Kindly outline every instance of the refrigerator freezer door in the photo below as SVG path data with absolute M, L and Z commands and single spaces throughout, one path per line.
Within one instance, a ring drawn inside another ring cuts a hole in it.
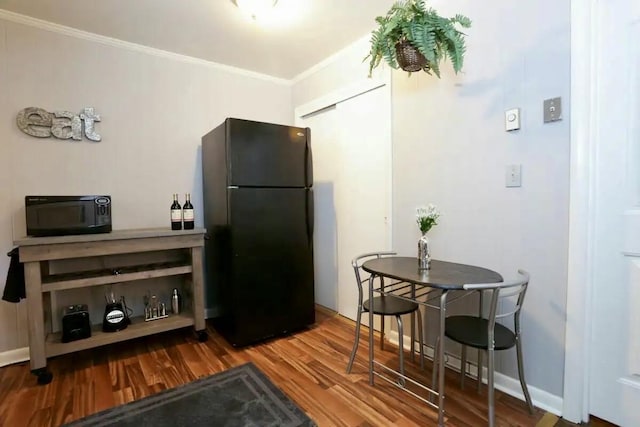
M 315 322 L 313 257 L 312 248 L 312 219 L 307 214 L 311 197 L 311 189 L 265 188 L 234 188 L 229 190 L 230 226 L 230 246 L 232 253 L 230 275 L 232 290 L 226 289 L 230 292 L 233 320 L 232 337 L 227 337 L 234 345 L 242 345 L 300 329 Z
M 245 187 L 308 187 L 312 185 L 311 155 L 309 140 L 309 129 L 285 126 L 231 118 L 226 120 L 228 176 L 227 185 Z

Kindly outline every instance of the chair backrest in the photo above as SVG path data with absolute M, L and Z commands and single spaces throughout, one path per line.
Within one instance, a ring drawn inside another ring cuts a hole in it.
M 359 293 L 359 300 L 358 305 L 360 310 L 362 308 L 363 300 L 363 292 L 362 283 L 370 279 L 370 274 L 364 277 L 360 274 L 365 272 L 361 268 L 363 263 L 371 259 L 381 258 L 385 256 L 392 256 L 398 253 L 391 251 L 383 251 L 381 252 L 375 252 L 363 254 L 353 258 L 352 262 L 352 266 L 354 270 L 355 275 Z
M 520 321 L 519 317 L 526 293 L 530 277 L 529 273 L 519 268 L 517 278 L 511 280 L 495 283 L 473 284 L 466 284 L 462 287 L 466 290 L 491 291 L 491 299 L 488 318 L 487 319 L 489 323 L 489 330 L 491 335 L 495 325 L 495 320 L 513 315 L 514 319 L 515 332 L 518 336 L 520 332 Z M 518 296 L 512 309 L 498 312 L 498 304 L 499 300 L 514 296 Z

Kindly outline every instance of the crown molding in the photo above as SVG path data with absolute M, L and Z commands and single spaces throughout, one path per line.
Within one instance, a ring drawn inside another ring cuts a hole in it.
M 366 35 L 361 37 L 348 45 L 342 49 L 338 51 L 314 65 L 309 68 L 301 73 L 295 76 L 291 80 L 291 84 L 295 84 L 304 79 L 312 75 L 318 71 L 324 68 L 338 59 L 342 56 L 348 53 L 349 50 L 355 45 L 359 43 L 363 43 L 371 37 L 369 33 Z
M 234 74 L 270 82 L 281 85 L 288 86 L 293 85 L 292 81 L 219 63 L 146 46 L 77 29 L 31 17 L 2 9 L 0 9 L 0 19 L 72 37 L 119 48 L 186 63 L 203 66 Z

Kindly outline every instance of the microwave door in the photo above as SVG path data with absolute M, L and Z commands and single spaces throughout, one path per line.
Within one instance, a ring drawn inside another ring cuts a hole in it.
M 33 236 L 47 236 L 111 232 L 111 219 L 110 204 L 97 204 L 93 199 L 85 200 L 77 199 L 75 200 L 59 200 L 36 204 L 27 205 L 26 209 L 27 229 L 27 234 Z
M 37 222 L 38 227 L 45 229 L 66 228 L 85 227 L 90 225 L 93 221 L 88 219 L 85 204 L 61 204 L 56 206 L 49 205 L 45 205 L 37 210 Z

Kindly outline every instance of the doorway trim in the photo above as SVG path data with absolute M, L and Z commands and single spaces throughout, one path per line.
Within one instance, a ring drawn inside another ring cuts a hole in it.
M 597 12 L 600 0 L 590 0 L 583 2 L 571 2 L 571 139 L 568 270 L 565 330 L 565 354 L 563 400 L 563 418 L 571 422 L 578 423 L 589 420 L 589 376 L 591 328 L 588 319 L 592 304 L 593 279 L 595 212 L 595 174 L 598 116 L 597 102 L 598 94 L 599 37 L 600 31 Z
M 359 95 L 386 85 L 390 86 L 391 80 L 391 74 L 388 69 L 379 74 L 374 77 L 360 80 L 332 91 L 318 98 L 294 108 L 295 119 L 299 119 L 318 111 Z

